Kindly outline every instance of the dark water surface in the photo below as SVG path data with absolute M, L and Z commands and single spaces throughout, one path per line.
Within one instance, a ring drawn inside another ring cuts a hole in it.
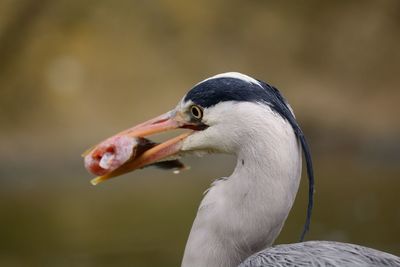
M 157 170 L 143 170 L 94 187 L 89 184 L 89 175 L 79 171 L 70 177 L 64 174 L 47 177 L 39 177 L 35 174 L 8 173 L 13 182 L 4 179 L 0 197 L 0 235 L 2 239 L 0 246 L 0 266 L 179 266 L 188 233 L 203 192 L 211 181 L 211 177 L 217 177 L 228 174 L 232 164 L 231 159 L 220 159 L 220 167 L 209 167 L 215 158 L 190 161 L 193 167 L 190 171 L 177 175 Z M 323 240 L 334 240 L 357 243 L 394 253 L 400 255 L 400 211 L 398 207 L 400 182 L 398 170 L 391 168 L 385 170 L 376 168 L 362 169 L 338 160 L 317 162 L 316 175 L 317 179 L 316 202 L 311 230 L 306 239 Z M 279 238 L 276 243 L 290 243 L 298 240 L 304 220 L 306 203 L 306 187 L 304 178 L 300 192 L 293 210 Z

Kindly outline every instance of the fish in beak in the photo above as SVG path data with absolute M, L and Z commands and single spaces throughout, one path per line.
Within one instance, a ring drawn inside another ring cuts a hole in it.
M 154 165 L 166 169 L 183 169 L 186 167 L 178 160 L 183 141 L 196 130 L 201 130 L 205 128 L 205 125 L 185 120 L 180 112 L 171 111 L 145 122 L 121 132 L 103 141 L 83 154 L 86 169 L 91 173 L 98 176 L 90 182 L 94 185 L 114 177 L 145 167 Z M 181 128 L 185 128 L 190 130 L 164 142 L 159 144 L 153 142 L 145 138 L 147 136 Z

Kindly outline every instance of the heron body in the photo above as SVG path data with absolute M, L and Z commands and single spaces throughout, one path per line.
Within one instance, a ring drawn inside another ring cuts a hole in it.
M 200 135 L 183 146 L 183 151 L 192 151 L 194 146 L 206 150 L 210 149 L 213 143 L 212 149 L 227 153 L 234 153 L 237 158 L 237 163 L 232 176 L 217 180 L 209 190 L 202 201 L 190 233 L 184 254 L 182 266 L 236 266 L 247 257 L 256 252 L 271 245 L 279 233 L 294 201 L 299 184 L 301 172 L 301 151 L 290 124 L 276 114 L 268 107 L 249 102 L 226 102 L 222 105 L 215 106 L 212 114 L 216 117 L 203 115 L 210 119 L 206 122 L 218 127 L 210 127 L 213 131 L 206 135 Z M 228 130 L 233 134 L 222 140 L 212 140 Z
M 280 232 L 294 202 L 299 186 L 302 169 L 302 152 L 304 153 L 310 183 L 309 190 L 309 203 L 304 234 L 308 228 L 312 205 L 313 177 L 311 158 L 307 143 L 291 108 L 277 89 L 265 83 L 240 73 L 226 73 L 214 76 L 199 83 L 190 90 L 172 111 L 123 132 L 108 140 L 126 135 L 138 137 L 175 128 L 186 128 L 192 130 L 188 134 L 179 136 L 149 150 L 128 163 L 121 164 L 122 171 L 114 171 L 96 180 L 101 181 L 126 172 L 165 160 L 169 160 L 189 154 L 220 153 L 234 154 L 237 159 L 236 166 L 231 175 L 215 180 L 202 200 L 188 238 L 182 262 L 183 267 L 227 266 L 254 267 L 279 266 L 400 266 L 400 257 L 361 246 L 343 243 L 323 241 L 311 241 L 285 245 L 271 246 Z

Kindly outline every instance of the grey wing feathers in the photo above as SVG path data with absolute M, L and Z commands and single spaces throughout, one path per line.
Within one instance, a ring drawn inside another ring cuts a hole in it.
M 238 266 L 241 267 L 267 267 L 271 266 L 278 267 L 317 267 L 333 267 L 337 266 L 344 267 L 359 267 L 396 266 L 400 267 L 400 258 L 394 255 L 358 245 L 337 242 L 325 241 L 310 241 L 306 242 L 284 245 L 279 245 L 268 248 L 251 256 Z

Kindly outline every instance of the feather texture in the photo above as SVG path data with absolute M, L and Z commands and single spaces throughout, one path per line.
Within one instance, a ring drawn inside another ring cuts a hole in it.
M 400 266 L 400 258 L 396 256 L 370 248 L 352 244 L 328 241 L 309 241 L 305 242 L 283 245 L 279 245 L 268 248 L 251 256 L 238 266 L 241 267 L 327 267 L 376 267 L 385 266 L 396 267 Z

